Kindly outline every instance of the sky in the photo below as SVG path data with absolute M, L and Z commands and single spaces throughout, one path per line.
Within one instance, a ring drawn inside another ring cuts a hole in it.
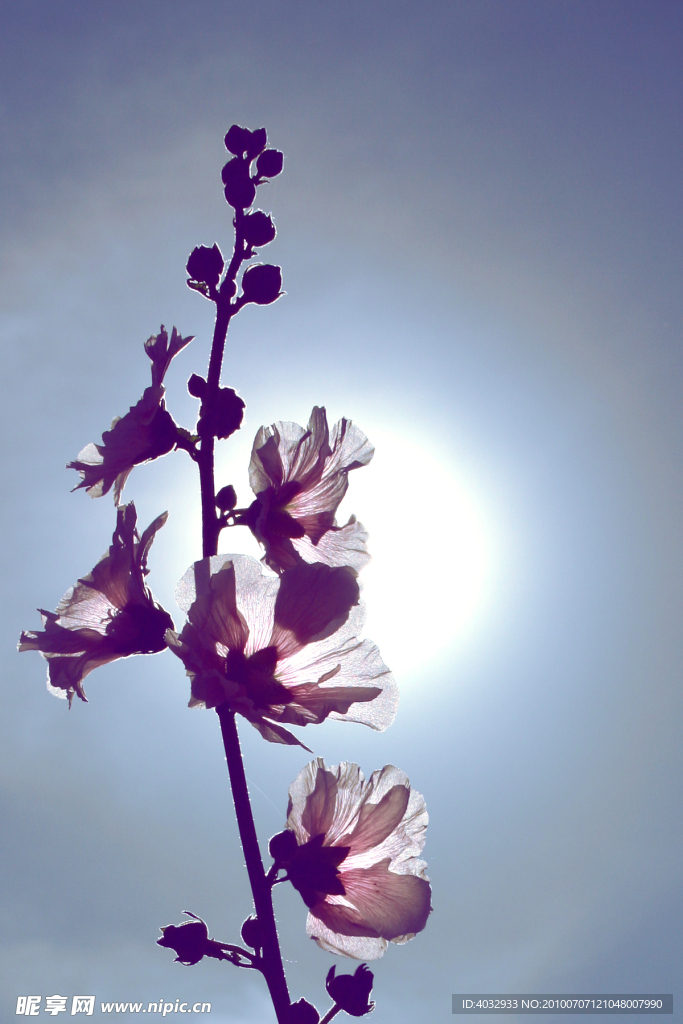
M 4 454 L 1 778 L 3 923 L 0 962 L 2 1020 L 14 1019 L 17 996 L 94 994 L 101 1001 L 209 1001 L 216 1024 L 253 1024 L 275 1019 L 260 978 L 215 961 L 184 968 L 155 943 L 159 929 L 192 910 L 221 941 L 235 941 L 250 903 L 216 715 L 186 708 L 190 684 L 171 653 L 120 661 L 89 676 L 88 703 L 68 708 L 45 690 L 45 664 L 37 654 L 15 654 L 19 632 L 40 627 L 37 607 L 50 609 L 107 549 L 116 518 L 110 495 L 92 502 L 64 465 L 138 399 L 150 379 L 142 342 L 164 324 L 196 337 L 167 373 L 167 405 L 178 422 L 192 428 L 197 407 L 184 382 L 207 368 L 213 306 L 185 287 L 187 255 L 198 244 L 231 246 L 231 214 L 222 196 L 223 135 L 231 123 L 267 128 L 270 144 L 285 152 L 285 171 L 258 195 L 279 233 L 262 258 L 282 266 L 285 296 L 267 308 L 246 307 L 231 325 L 222 379 L 247 401 L 244 428 L 220 450 L 217 477 L 250 501 L 246 466 L 256 430 L 279 419 L 305 423 L 313 405 L 325 405 L 331 421 L 350 416 L 377 447 L 372 464 L 352 474 L 343 509 L 369 527 L 373 563 L 361 574 L 371 636 L 400 684 L 397 722 L 384 733 L 336 721 L 305 730 L 302 739 L 330 764 L 354 760 L 366 773 L 396 763 L 425 797 L 431 817 L 426 848 L 435 907 L 424 933 L 375 962 L 375 1024 L 451 1020 L 451 993 L 681 993 L 683 882 L 680 825 L 683 508 L 681 163 L 682 7 L 662 0 L 504 0 L 302 2 L 27 0 L 3 6 L 0 276 Z M 152 548 L 150 585 L 180 626 L 174 586 L 201 550 L 198 486 L 191 460 L 179 452 L 133 471 L 125 490 L 144 526 L 166 508 L 171 515 Z M 288 786 L 308 760 L 304 751 L 269 745 L 245 722 L 240 730 L 261 844 L 285 825 Z M 324 976 L 356 967 L 319 949 L 305 937 L 305 906 L 284 884 L 274 891 L 290 990 L 327 1010 Z M 234 530 L 219 548 L 260 555 L 254 541 Z

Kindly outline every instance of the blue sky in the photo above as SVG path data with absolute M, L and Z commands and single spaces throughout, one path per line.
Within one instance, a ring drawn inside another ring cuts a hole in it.
M 183 969 L 153 943 L 159 928 L 193 909 L 225 942 L 235 937 L 249 904 L 215 715 L 187 710 L 188 683 L 172 655 L 125 661 L 90 676 L 88 706 L 66 707 L 46 694 L 40 657 L 14 654 L 16 639 L 101 557 L 114 526 L 112 501 L 68 492 L 76 480 L 63 466 L 136 400 L 149 379 L 142 343 L 163 322 L 197 338 L 168 372 L 168 406 L 189 427 L 197 405 L 184 390 L 190 372 L 205 372 L 212 308 L 184 286 L 186 257 L 196 244 L 230 246 L 230 218 L 220 187 L 224 132 L 232 122 L 267 127 L 271 143 L 286 153 L 285 173 L 258 195 L 279 229 L 265 259 L 282 265 L 286 297 L 267 309 L 246 308 L 233 323 L 223 379 L 247 400 L 246 426 L 218 463 L 246 501 L 248 453 L 257 428 L 280 418 L 305 422 L 314 403 L 352 418 L 378 446 L 374 463 L 353 476 L 346 507 L 369 526 L 375 561 L 367 571 L 368 629 L 402 687 L 398 719 L 386 734 L 333 722 L 302 738 L 329 762 L 356 760 L 366 772 L 395 762 L 425 795 L 432 819 L 426 848 L 436 907 L 425 933 L 376 963 L 376 1023 L 448 1020 L 451 992 L 676 992 L 681 978 L 681 464 L 681 9 L 670 3 L 497 0 L 421 4 L 398 3 L 50 3 L 29 1 L 6 8 L 2 41 L 1 281 L 5 451 L 2 778 L 3 828 L 3 1016 L 13 1015 L 17 994 L 94 992 L 100 1000 L 209 999 L 214 1020 L 240 1024 L 269 1019 L 259 979 L 214 962 Z M 133 472 L 126 489 L 144 522 L 170 509 L 151 557 L 153 591 L 180 623 L 173 587 L 200 550 L 198 503 L 194 468 L 181 452 Z M 284 824 L 288 786 L 305 762 L 299 752 L 268 746 L 249 727 L 241 729 L 259 834 L 264 840 Z M 296 892 L 275 891 L 291 989 L 325 1008 L 321 982 L 334 959 L 305 940 L 305 910 Z

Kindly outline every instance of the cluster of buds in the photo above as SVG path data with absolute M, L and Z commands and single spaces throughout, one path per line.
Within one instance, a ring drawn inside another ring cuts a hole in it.
M 241 260 L 250 260 L 258 250 L 273 241 L 276 236 L 276 228 L 271 216 L 260 210 L 252 210 L 258 186 L 282 173 L 284 156 L 279 150 L 266 148 L 267 136 L 265 128 L 253 131 L 234 124 L 225 136 L 225 146 L 233 156 L 225 165 L 222 171 L 225 199 L 235 209 L 236 246 L 235 251 Z M 232 298 L 236 291 L 235 281 L 229 270 L 222 284 L 221 279 L 226 265 L 218 246 L 215 242 L 212 247 L 200 246 L 194 249 L 187 262 L 188 286 L 216 302 L 220 294 Z M 281 294 L 282 279 L 280 267 L 268 264 L 253 264 L 246 269 L 242 278 L 240 304 L 252 303 L 264 305 L 274 302 Z

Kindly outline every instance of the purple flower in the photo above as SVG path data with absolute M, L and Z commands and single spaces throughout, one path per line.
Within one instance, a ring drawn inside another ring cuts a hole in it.
M 297 840 L 282 865 L 309 908 L 307 932 L 324 950 L 368 961 L 382 956 L 390 942 L 404 943 L 425 927 L 430 910 L 431 889 L 426 876 L 426 863 L 418 858 L 423 848 L 428 818 L 423 796 L 411 790 L 408 778 L 391 764 L 374 773 L 366 783 L 358 765 L 343 762 L 329 770 L 320 757 L 305 767 L 290 787 L 287 827 Z
M 58 697 L 68 698 L 70 706 L 75 693 L 86 702 L 83 680 L 96 667 L 135 654 L 156 653 L 165 649 L 165 632 L 174 627 L 170 615 L 156 603 L 144 580 L 148 552 L 156 533 L 166 522 L 167 512 L 155 519 L 139 539 L 136 530 L 136 511 L 132 502 L 117 509 L 117 524 L 109 550 L 88 575 L 81 579 L 65 594 L 54 613 L 40 609 L 45 630 L 35 632 L 22 632 L 18 651 L 38 650 L 48 662 L 48 689 Z
M 355 572 L 349 568 L 301 563 L 279 577 L 264 573 L 262 565 L 245 555 L 221 555 L 199 561 L 185 574 L 176 594 L 177 603 L 189 616 L 180 635 L 169 632 L 166 642 L 184 663 L 191 682 L 191 706 L 217 707 L 223 705 L 247 718 L 268 741 L 299 745 L 299 741 L 283 724 L 303 726 L 331 718 L 364 723 L 383 731 L 394 719 L 397 702 L 397 688 L 375 645 L 358 637 L 364 621 L 364 609 L 358 602 L 358 587 Z
M 141 399 L 122 417 L 116 417 L 112 422 L 110 430 L 103 432 L 101 445 L 90 443 L 83 448 L 74 461 L 68 463 L 67 468 L 74 468 L 80 472 L 82 480 L 75 489 L 85 488 L 91 497 L 100 497 L 114 487 L 114 502 L 118 505 L 128 476 L 135 465 L 157 458 L 171 451 L 177 441 L 178 429 L 171 416 L 165 409 L 163 379 L 173 357 L 194 338 L 182 338 L 173 326 L 170 342 L 162 324 L 159 335 L 150 337 L 145 343 L 145 350 L 152 361 L 152 385 L 145 390 Z
M 314 406 L 307 429 L 293 422 L 279 422 L 259 430 L 254 442 L 249 472 L 250 484 L 257 498 L 244 517 L 256 538 L 265 548 L 265 562 L 276 571 L 286 570 L 301 560 L 336 566 L 346 565 L 358 570 L 369 560 L 366 545 L 367 535 L 362 525 L 352 516 L 344 527 L 336 526 L 335 513 L 348 487 L 348 474 L 351 470 L 367 464 L 374 454 L 374 449 L 364 434 L 347 419 L 342 419 L 329 431 L 325 409 Z

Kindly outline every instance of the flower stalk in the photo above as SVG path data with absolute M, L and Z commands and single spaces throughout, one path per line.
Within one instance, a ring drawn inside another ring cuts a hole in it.
M 275 921 L 271 888 L 264 870 L 249 797 L 234 712 L 222 705 L 216 708 L 220 722 L 238 826 L 263 944 L 261 970 L 266 980 L 279 1024 L 285 1024 L 290 1004 L 290 999 L 286 981 Z
M 223 705 L 217 707 L 239 831 L 257 916 L 263 939 L 262 961 L 259 967 L 266 980 L 279 1024 L 285 1024 L 290 1002 L 274 916 L 271 887 L 266 880 L 251 807 L 234 712 Z M 242 307 L 240 300 L 230 301 L 235 292 L 235 278 L 246 255 L 243 228 L 244 210 L 236 209 L 235 214 L 235 246 L 226 276 L 216 296 L 216 317 L 207 378 L 207 387 L 203 402 L 209 413 L 219 394 L 221 370 L 230 318 Z M 214 450 L 215 437 L 212 431 L 202 437 L 198 458 L 201 493 L 203 558 L 217 554 L 219 534 L 222 526 L 215 504 Z

